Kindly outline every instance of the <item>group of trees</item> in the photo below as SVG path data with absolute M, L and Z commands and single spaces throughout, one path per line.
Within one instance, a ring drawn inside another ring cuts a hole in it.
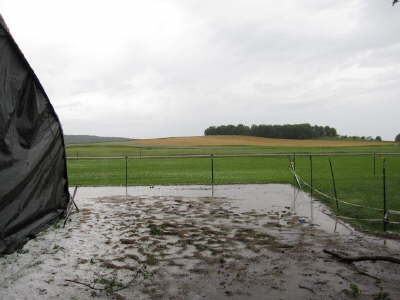
M 376 141 L 382 141 L 382 137 L 381 136 L 377 136 L 374 138 L 371 136 L 353 136 L 341 135 L 337 137 L 342 140 L 357 140 Z
M 236 125 L 230 125 L 212 126 L 206 129 L 204 133 L 206 135 L 239 135 L 254 136 L 270 138 L 299 139 L 308 139 L 328 137 L 337 137 L 337 133 L 336 129 L 328 126 L 318 126 L 316 125 L 312 126 L 307 123 L 303 124 L 270 125 L 261 124 L 259 125 L 253 125 L 250 127 L 242 124 Z
M 296 139 L 332 138 L 344 140 L 353 140 L 382 141 L 381 135 L 374 138 L 370 136 L 367 137 L 363 136 L 356 136 L 338 135 L 336 129 L 328 126 L 311 125 L 306 123 L 304 124 L 269 125 L 264 124 L 247 126 L 242 124 L 236 125 L 230 125 L 210 126 L 204 131 L 204 135 L 236 135 L 253 136 L 271 138 Z M 400 133 L 395 138 L 395 142 L 400 143 Z

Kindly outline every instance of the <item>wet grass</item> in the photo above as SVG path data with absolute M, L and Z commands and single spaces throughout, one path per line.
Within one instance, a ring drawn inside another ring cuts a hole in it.
M 347 156 L 333 156 L 331 159 L 334 172 L 337 194 L 338 199 L 354 204 L 362 205 L 369 208 L 362 208 L 353 206 L 339 201 L 337 210 L 336 202 L 317 194 L 315 196 L 329 206 L 339 215 L 360 219 L 383 219 L 383 211 L 371 209 L 371 208 L 384 209 L 383 182 L 383 159 L 386 159 L 386 201 L 387 209 L 400 210 L 400 156 L 393 156 L 387 155 L 376 158 L 375 171 L 374 175 L 374 168 L 373 159 L 368 156 L 359 156 L 355 157 Z M 313 186 L 319 190 L 332 196 L 335 195 L 328 157 L 313 157 Z M 296 170 L 307 182 L 311 182 L 310 169 L 310 158 L 297 159 Z M 364 229 L 382 231 L 383 227 L 383 222 L 358 221 L 355 223 Z M 388 225 L 387 230 L 392 230 L 399 231 L 400 225 Z M 391 221 L 400 221 L 399 215 L 391 214 L 389 216 Z M 303 188 L 308 191 L 309 189 Z
M 168 156 L 191 155 L 208 155 L 212 154 L 219 155 L 236 155 L 257 154 L 280 153 L 316 153 L 321 152 L 325 153 L 330 152 L 361 152 L 365 153 L 378 152 L 400 152 L 400 147 L 393 145 L 383 144 L 379 146 L 355 146 L 333 147 L 294 147 L 262 146 L 219 146 L 177 147 L 155 146 L 144 146 L 129 142 L 111 142 L 107 143 L 69 145 L 66 149 L 67 156 L 73 158 L 78 157 L 99 157 L 122 156 Z
M 331 159 L 335 175 L 338 198 L 352 203 L 375 208 L 383 208 L 383 192 L 382 159 L 386 157 L 386 186 L 387 208 L 394 210 L 400 210 L 400 156 L 388 155 L 380 155 L 376 157 L 375 172 L 374 176 L 373 155 L 353 156 L 338 156 L 332 155 Z M 211 158 L 153 158 L 149 159 L 127 159 L 128 172 L 127 181 L 129 186 L 141 185 L 211 184 Z M 257 183 L 286 183 L 293 184 L 293 178 L 289 170 L 289 156 L 280 156 L 278 157 L 222 157 L 214 158 L 214 184 Z M 68 164 L 69 182 L 71 186 L 77 185 L 86 186 L 125 186 L 125 159 L 69 159 Z M 331 173 L 327 156 L 313 156 L 313 184 L 315 188 L 330 195 L 334 195 Z M 354 207 L 340 202 L 337 214 L 349 217 L 367 219 L 382 219 L 383 212 L 369 209 Z M 296 156 L 296 170 L 305 181 L 310 182 L 310 159 L 306 156 Z M 382 223 L 357 221 L 357 225 L 367 230 L 382 230 Z M 321 196 L 314 195 L 333 209 L 336 210 L 336 203 Z M 387 229 L 397 231 L 400 225 L 388 225 Z M 399 215 L 390 215 L 391 220 L 400 221 Z
M 208 158 L 155 158 L 153 159 L 127 159 L 128 177 L 128 185 L 164 185 L 187 184 L 211 184 L 211 160 Z M 235 157 L 231 158 L 214 158 L 214 184 L 246 183 L 289 182 L 291 177 L 288 171 L 288 157 L 275 157 L 271 158 L 253 157 Z M 68 168 L 70 185 L 95 186 L 116 186 L 125 185 L 125 176 L 126 168 L 124 159 L 80 159 L 76 160 L 68 160 Z

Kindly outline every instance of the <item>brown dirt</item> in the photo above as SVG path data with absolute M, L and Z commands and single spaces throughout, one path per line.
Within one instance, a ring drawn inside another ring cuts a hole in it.
M 277 147 L 281 146 L 296 147 L 332 147 L 361 146 L 384 145 L 392 145 L 392 142 L 362 141 L 346 141 L 324 140 L 300 140 L 278 139 L 267 138 L 247 136 L 234 136 L 224 135 L 220 136 L 216 135 L 217 136 L 199 136 L 177 137 L 135 140 L 134 143 L 146 145 L 167 146 L 273 146 Z

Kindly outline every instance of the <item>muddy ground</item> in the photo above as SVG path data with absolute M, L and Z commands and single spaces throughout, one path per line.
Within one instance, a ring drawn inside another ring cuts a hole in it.
M 131 187 L 126 197 L 124 188 L 79 188 L 76 201 L 81 211 L 72 215 L 66 227 L 62 227 L 62 221 L 50 227 L 28 243 L 18 252 L 0 258 L 0 299 L 400 299 L 400 265 L 384 262 L 362 262 L 351 264 L 342 263 L 321 251 L 327 249 L 344 252 L 349 255 L 386 255 L 399 258 L 399 242 L 392 240 L 385 240 L 355 231 L 345 224 L 336 224 L 325 207 L 315 201 L 311 202 L 306 194 L 287 185 L 235 185 L 216 187 L 213 193 L 207 186 Z

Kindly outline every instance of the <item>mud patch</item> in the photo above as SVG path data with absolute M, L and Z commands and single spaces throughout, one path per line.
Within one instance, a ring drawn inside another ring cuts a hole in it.
M 386 243 L 382 239 L 358 233 L 345 224 L 338 224 L 326 214 L 326 208 L 316 202 L 311 202 L 307 195 L 284 185 L 237 185 L 233 186 L 217 186 L 212 198 L 208 187 L 199 186 L 157 187 L 151 189 L 142 187 L 129 188 L 129 195 L 118 195 L 124 189 L 112 188 L 82 188 L 78 190 L 77 202 L 82 211 L 71 216 L 66 228 L 54 226 L 33 239 L 19 252 L 0 258 L 0 299 L 85 299 L 91 297 L 102 299 L 191 299 L 318 299 L 325 298 L 344 299 L 355 297 L 371 299 L 387 295 L 394 299 L 400 297 L 400 291 L 397 284 L 400 278 L 400 266 L 380 262 L 373 264 L 367 262 L 357 263 L 355 267 L 338 262 L 322 252 L 323 248 L 341 250 L 353 255 L 377 253 L 396 256 L 399 248 L 397 242 Z M 87 286 L 67 281 L 84 282 Z

